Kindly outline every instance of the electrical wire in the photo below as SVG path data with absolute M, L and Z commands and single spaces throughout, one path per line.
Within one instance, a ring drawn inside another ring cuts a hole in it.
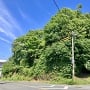
M 54 3 L 58 10 L 59 11 L 60 10 L 58 5 L 56 1 L 57 0 L 53 0 Z

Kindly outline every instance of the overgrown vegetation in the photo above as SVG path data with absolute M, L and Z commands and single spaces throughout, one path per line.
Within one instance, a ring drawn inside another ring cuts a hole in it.
M 33 31 L 31 30 L 25 35 L 16 39 L 13 44 L 12 46 L 12 50 L 13 54 L 12 57 L 10 57 L 8 61 L 3 67 L 3 77 L 5 77 L 5 78 L 17 76 L 19 80 L 24 79 L 28 80 L 27 79 L 23 77 L 28 77 L 31 81 L 31 79 L 40 80 L 50 80 L 57 81 L 61 80 L 66 82 L 66 78 L 68 83 L 71 83 L 72 74 L 72 70 L 71 51 L 71 32 L 73 31 L 77 34 L 74 39 L 75 39 L 75 65 L 76 65 L 75 69 L 75 73 L 78 77 L 81 73 L 84 73 L 89 72 L 90 65 L 89 60 L 90 62 L 90 14 L 83 14 L 80 10 L 80 8 L 76 9 L 78 10 L 73 10 L 65 8 L 63 8 L 54 16 L 51 19 L 48 23 L 43 29 L 44 30 L 35 30 Z

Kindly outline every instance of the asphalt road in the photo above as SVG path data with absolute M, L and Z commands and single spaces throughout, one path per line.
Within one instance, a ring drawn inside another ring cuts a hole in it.
M 52 84 L 54 85 L 50 84 L 35 82 L 0 82 L 0 90 L 90 90 L 90 85 L 78 85 L 80 86 L 76 85 L 56 85 Z

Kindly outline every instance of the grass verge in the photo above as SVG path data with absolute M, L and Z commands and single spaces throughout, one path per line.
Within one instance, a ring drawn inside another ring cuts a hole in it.
M 31 81 L 39 82 L 37 81 L 42 82 L 47 82 L 53 84 L 62 84 L 75 85 L 88 85 L 89 84 L 90 86 L 90 76 L 86 78 L 80 78 L 76 77 L 75 76 L 74 81 L 72 79 L 68 79 L 60 77 L 57 77 L 53 79 L 47 81 L 43 80 L 33 80 L 32 78 L 28 77 L 21 76 L 17 75 L 14 76 L 6 78 L 1 78 L 1 81 L 28 81 L 33 82 Z

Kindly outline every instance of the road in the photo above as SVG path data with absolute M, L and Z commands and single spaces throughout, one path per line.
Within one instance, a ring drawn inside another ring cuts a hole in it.
M 50 84 L 35 82 L 0 82 L 0 90 L 90 90 L 90 85 L 78 85 L 80 86 L 74 85 L 56 85 L 52 84 L 54 85 Z

